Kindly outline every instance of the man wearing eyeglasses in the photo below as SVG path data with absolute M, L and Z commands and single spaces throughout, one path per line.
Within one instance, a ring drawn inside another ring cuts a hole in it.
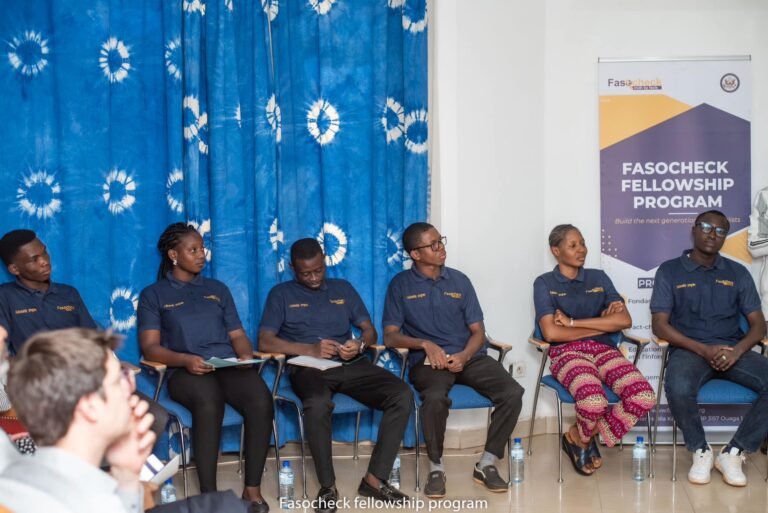
M 409 348 L 410 379 L 423 400 L 420 413 L 430 464 L 430 470 L 424 492 L 427 497 L 438 498 L 446 495 L 446 478 L 442 457 L 446 423 L 450 402 L 448 392 L 454 383 L 470 386 L 493 402 L 494 407 L 484 453 L 474 469 L 473 479 L 493 492 L 505 492 L 508 485 L 499 475 L 497 468 L 498 460 L 504 457 L 506 443 L 515 426 L 522 407 L 523 389 L 496 360 L 487 355 L 483 314 L 471 281 L 462 273 L 446 266 L 446 239 L 430 224 L 421 222 L 410 225 L 403 233 L 403 245 L 413 262 L 411 269 L 395 275 L 388 288 L 383 318 L 385 344 L 389 347 Z
M 765 335 L 766 328 L 759 297 L 752 276 L 744 266 L 719 255 L 730 227 L 728 219 L 722 212 L 711 210 L 698 215 L 692 229 L 693 249 L 685 251 L 682 256 L 665 262 L 658 268 L 651 300 L 652 326 L 655 335 L 672 345 L 667 365 L 665 389 L 670 410 L 684 436 L 686 446 L 693 454 L 693 463 L 688 474 L 689 481 L 698 484 L 708 483 L 713 465 L 721 472 L 726 483 L 733 486 L 745 486 L 747 481 L 742 468 L 745 453 L 756 452 L 768 432 L 768 360 L 751 350 Z M 716 457 L 706 440 L 696 398 L 701 385 L 714 378 L 731 381 L 751 389 L 759 394 L 731 440 Z M 745 333 L 740 326 L 741 316 L 747 319 L 750 329 Z

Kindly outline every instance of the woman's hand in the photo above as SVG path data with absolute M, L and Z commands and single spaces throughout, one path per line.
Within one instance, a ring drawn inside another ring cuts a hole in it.
M 557 309 L 553 316 L 553 321 L 556 326 L 565 327 L 571 327 L 571 318 L 565 315 L 561 310 Z
M 195 355 L 186 355 L 185 362 L 184 366 L 189 373 L 195 375 L 203 375 L 214 371 L 216 369 L 212 366 L 207 364 L 203 358 L 199 356 Z

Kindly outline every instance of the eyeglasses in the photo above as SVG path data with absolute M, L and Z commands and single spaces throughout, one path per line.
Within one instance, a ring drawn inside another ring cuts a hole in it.
M 704 234 L 710 234 L 714 229 L 716 237 L 721 238 L 725 238 L 728 233 L 728 229 L 721 227 L 716 227 L 709 223 L 705 222 L 700 222 L 696 224 Z
M 436 252 L 442 247 L 444 248 L 447 244 L 447 237 L 443 236 L 438 240 L 431 243 L 430 244 L 412 248 L 412 250 L 416 250 L 425 248 L 429 247 L 432 251 Z

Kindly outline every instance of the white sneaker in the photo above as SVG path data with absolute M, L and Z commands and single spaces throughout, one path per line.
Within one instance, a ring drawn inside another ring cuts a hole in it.
M 714 465 L 722 474 L 725 482 L 730 485 L 740 487 L 746 486 L 747 480 L 745 475 L 742 469 L 742 465 L 746 458 L 738 449 L 733 446 L 729 452 L 724 452 L 725 446 L 716 459 Z
M 706 484 L 710 482 L 711 478 L 711 471 L 713 467 L 713 453 L 709 444 L 707 450 L 697 449 L 692 457 L 693 460 L 692 465 L 688 473 L 688 481 L 695 484 Z

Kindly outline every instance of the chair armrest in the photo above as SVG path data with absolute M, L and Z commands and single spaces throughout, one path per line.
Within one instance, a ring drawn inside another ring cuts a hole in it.
M 271 391 L 273 399 L 276 397 L 279 384 L 281 378 L 286 364 L 287 358 L 287 354 L 272 352 L 274 353 L 259 352 L 254 352 L 254 356 L 258 353 L 261 355 L 260 358 L 264 358 L 266 360 L 263 364 L 271 363 L 275 364 L 277 367 L 275 378 Z
M 377 364 L 381 356 L 387 349 L 385 345 L 374 344 L 376 345 L 367 346 L 364 350 L 370 354 L 372 363 L 375 365 Z
M 551 345 L 550 343 L 537 338 L 531 335 L 528 339 L 528 343 L 532 345 L 539 351 L 543 351 L 549 349 Z
M 159 396 L 163 381 L 166 374 L 167 369 L 167 365 L 161 363 L 143 359 L 139 362 L 141 366 L 148 369 L 152 372 L 156 373 L 158 377 L 155 389 L 153 396 L 153 400 L 157 403 Z
M 386 351 L 387 350 L 394 354 L 399 358 L 401 366 L 400 375 L 400 379 L 403 380 L 405 376 L 408 361 L 409 349 L 405 348 L 386 347 Z
M 487 341 L 490 348 L 495 349 L 499 353 L 498 357 L 498 361 L 502 363 L 508 353 L 512 350 L 513 346 L 509 344 L 494 339 L 486 330 L 485 337 Z
M 650 343 L 650 339 L 644 339 L 636 336 L 629 333 L 625 330 L 622 330 L 622 342 L 626 342 L 636 346 L 637 349 L 644 348 Z
M 760 347 L 760 351 L 763 356 L 765 356 L 768 352 L 768 337 L 764 338 L 757 343 Z
M 129 371 L 135 375 L 141 372 L 141 368 L 128 362 L 122 361 L 120 361 L 120 366 L 125 369 Z

